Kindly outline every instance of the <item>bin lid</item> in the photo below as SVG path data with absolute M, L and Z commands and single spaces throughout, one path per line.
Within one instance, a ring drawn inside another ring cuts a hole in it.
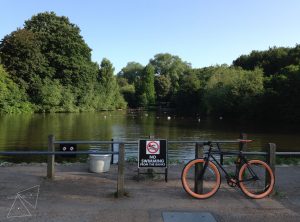
M 109 157 L 112 155 L 110 154 L 89 154 L 89 156 L 94 157 Z

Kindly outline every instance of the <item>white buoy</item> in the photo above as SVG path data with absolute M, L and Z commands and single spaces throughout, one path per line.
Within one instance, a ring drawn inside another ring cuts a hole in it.
M 166 118 L 169 120 L 171 120 L 171 117 L 169 116 Z
M 221 116 L 220 115 L 219 120 L 222 120 L 224 118 Z
M 104 120 L 105 119 L 108 117 L 104 116 Z
M 202 119 L 198 118 L 198 122 L 202 121 L 200 120 Z

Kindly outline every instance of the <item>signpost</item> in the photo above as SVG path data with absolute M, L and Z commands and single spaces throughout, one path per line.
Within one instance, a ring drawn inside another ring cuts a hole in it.
M 168 165 L 167 160 L 168 162 L 167 155 L 167 142 L 168 141 L 164 140 L 148 139 L 150 140 L 139 140 L 138 159 L 138 177 L 139 179 L 139 174 L 143 174 L 144 173 L 140 173 L 140 168 L 157 168 L 157 167 L 161 168 L 165 168 L 165 173 L 162 173 L 163 174 L 165 174 L 165 180 L 167 183 L 167 172 L 168 174 L 167 167 Z M 157 173 L 157 174 L 161 174 L 161 173 Z

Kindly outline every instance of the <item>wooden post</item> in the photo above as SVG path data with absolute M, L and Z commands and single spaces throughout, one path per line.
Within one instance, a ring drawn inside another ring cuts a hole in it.
M 269 143 L 267 149 L 267 159 L 266 157 L 267 162 L 270 167 L 272 171 L 274 176 L 275 176 L 275 172 L 276 158 L 276 144 L 274 143 Z M 265 181 L 266 185 L 270 183 L 270 178 L 271 177 L 267 176 Z M 273 194 L 274 193 L 274 189 L 273 192 L 270 194 Z
M 111 143 L 111 151 L 114 152 L 114 143 Z M 112 154 L 111 157 L 111 164 L 113 164 L 114 158 L 114 154 Z M 111 141 L 113 142 L 114 140 L 112 137 Z
M 153 139 L 152 140 L 156 137 L 153 135 L 149 135 L 149 139 Z
M 125 147 L 123 143 L 122 142 L 119 146 L 119 151 L 118 168 L 118 173 L 117 190 L 117 197 L 123 197 L 124 195 L 124 177 L 125 159 Z
M 54 179 L 55 169 L 55 155 L 48 155 L 47 160 L 47 177 L 50 179 Z M 49 135 L 48 138 L 48 151 L 53 152 L 55 152 L 55 148 L 54 143 L 55 139 L 54 135 Z
M 152 176 L 154 173 L 154 169 L 152 168 L 148 168 L 147 170 L 147 174 Z M 150 140 L 154 140 L 155 138 L 155 136 L 151 134 L 150 133 L 149 138 Z
M 197 193 L 203 193 L 203 180 L 200 180 L 198 177 L 200 173 L 203 168 L 203 164 L 196 164 L 195 166 L 195 170 L 194 187 L 194 191 Z M 196 143 L 195 150 L 195 159 L 202 158 L 203 158 L 203 143 Z
M 239 145 L 239 150 L 242 151 L 246 151 L 247 147 L 247 143 L 240 142 Z M 245 140 L 247 140 L 247 134 L 243 133 L 240 134 L 240 139 Z

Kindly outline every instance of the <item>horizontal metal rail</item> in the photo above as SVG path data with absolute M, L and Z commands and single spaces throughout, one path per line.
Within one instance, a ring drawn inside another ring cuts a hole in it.
M 138 141 L 82 141 L 78 140 L 80 141 L 54 141 L 54 144 L 137 144 L 140 142 Z M 183 140 L 179 141 L 172 140 L 168 140 L 166 141 L 170 144 L 184 144 L 189 143 L 187 144 L 204 143 L 209 143 L 207 142 L 214 143 L 224 143 L 222 144 L 229 143 L 240 143 L 240 141 L 238 140 L 203 140 L 187 141 Z
M 300 152 L 276 152 L 276 155 L 281 155 L 279 156 L 283 155 L 281 156 L 288 155 L 300 155 Z
M 59 151 L 53 151 L 55 152 L 49 151 L 0 151 L 0 155 L 66 155 L 85 154 L 116 154 L 120 153 L 116 151 L 115 152 L 111 151 L 75 151 L 71 152 Z M 239 154 L 239 151 L 212 151 L 213 154 L 220 154 L 226 156 L 235 155 Z M 281 156 L 287 156 L 300 155 L 300 152 L 276 152 L 276 155 Z M 265 156 L 269 154 L 266 152 L 259 152 L 253 151 L 255 152 L 241 152 L 242 154 L 247 155 L 260 155 Z M 127 153 L 135 153 L 135 151 L 127 151 Z M 207 154 L 207 151 L 203 152 Z
M 171 144 L 174 143 L 172 144 L 176 143 L 181 144 L 187 143 L 191 144 L 200 143 L 210 143 L 208 142 L 213 143 L 223 143 L 221 144 L 230 143 L 240 143 L 240 141 L 238 140 L 199 140 L 191 141 L 187 141 L 181 140 L 183 141 L 178 141 L 168 140 L 167 142 Z
M 222 155 L 225 156 L 238 155 L 240 153 L 244 155 L 260 155 L 265 156 L 269 154 L 266 152 L 255 152 L 257 151 L 252 152 L 234 151 L 212 151 L 212 154 Z M 203 152 L 206 153 L 208 153 L 208 151 Z
M 53 151 L 55 152 L 49 151 L 2 151 L 1 153 L 0 151 L 0 155 L 68 155 L 85 154 L 119 154 L 119 152 L 105 151 L 75 151 L 71 152 L 59 151 Z
M 54 144 L 138 144 L 138 141 L 54 141 Z

